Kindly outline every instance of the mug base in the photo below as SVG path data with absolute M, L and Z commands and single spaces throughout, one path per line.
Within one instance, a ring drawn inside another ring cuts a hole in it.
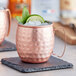
M 40 63 L 44 63 L 48 61 L 49 57 L 48 58 L 44 58 L 43 60 L 42 58 L 35 60 L 37 59 L 29 59 L 29 57 L 27 61 L 27 59 L 22 59 L 21 57 L 21 61 L 25 63 L 32 63 L 34 64 L 37 63 L 35 64 Z

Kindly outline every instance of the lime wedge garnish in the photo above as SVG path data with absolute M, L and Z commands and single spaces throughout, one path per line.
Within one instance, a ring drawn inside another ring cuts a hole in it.
M 22 17 L 18 16 L 16 16 L 16 18 L 18 21 L 19 22 L 24 24 L 25 23 L 28 16 L 29 16 L 29 12 L 27 8 L 25 7 L 23 8 Z
M 31 15 L 27 18 L 26 23 L 30 22 L 31 21 L 41 21 L 39 22 L 44 23 L 46 21 L 42 18 L 44 17 L 39 16 L 41 15 L 34 14 L 32 15 Z

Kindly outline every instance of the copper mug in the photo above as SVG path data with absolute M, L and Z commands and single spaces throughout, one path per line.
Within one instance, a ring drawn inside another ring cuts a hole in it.
M 49 22 L 49 25 L 41 26 L 27 26 L 29 25 L 25 26 L 21 24 L 18 24 L 16 36 L 16 45 L 18 54 L 22 61 L 32 63 L 40 63 L 48 61 L 48 60 L 52 54 L 55 55 L 57 55 L 53 53 L 54 41 L 54 33 L 53 24 Z M 64 47 L 64 50 L 61 56 L 57 56 L 59 57 L 62 57 L 64 55 L 65 49 Z
M 9 35 L 10 29 L 11 19 L 10 10 L 8 9 L 0 9 L 0 45 L 1 45 L 5 38 L 5 37 Z M 7 31 L 8 31 L 8 32 L 7 33 Z

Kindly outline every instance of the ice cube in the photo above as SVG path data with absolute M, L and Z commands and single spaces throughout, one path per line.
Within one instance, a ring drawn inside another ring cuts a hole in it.
M 28 25 L 29 27 L 30 23 L 26 23 L 23 25 Z
M 30 22 L 23 24 L 26 25 L 31 26 L 29 25 L 33 26 L 36 26 L 41 25 L 41 22 L 39 21 L 28 21 Z
M 42 25 L 45 26 L 43 25 L 48 25 L 48 23 L 44 23 L 40 24 Z

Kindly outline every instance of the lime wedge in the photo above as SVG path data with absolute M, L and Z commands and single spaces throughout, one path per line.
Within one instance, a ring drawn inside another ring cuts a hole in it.
M 27 18 L 26 23 L 30 22 L 31 21 L 41 21 L 39 22 L 44 23 L 46 21 L 42 18 L 44 17 L 39 16 L 41 15 L 34 14 L 32 15 L 31 15 Z

